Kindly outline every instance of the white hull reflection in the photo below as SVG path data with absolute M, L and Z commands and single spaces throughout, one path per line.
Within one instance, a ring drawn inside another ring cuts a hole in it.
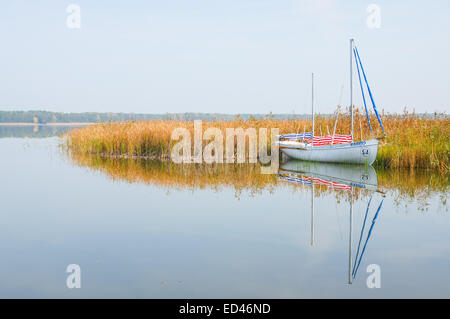
M 375 191 L 377 191 L 378 187 L 377 175 L 375 170 L 372 166 L 364 165 L 349 165 L 333 163 L 309 162 L 303 161 L 291 160 L 280 165 L 279 174 L 303 175 L 328 181 Z

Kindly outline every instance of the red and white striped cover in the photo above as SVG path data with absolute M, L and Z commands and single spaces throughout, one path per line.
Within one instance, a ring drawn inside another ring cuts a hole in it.
M 331 187 L 335 189 L 351 190 L 351 186 L 349 185 L 344 184 L 330 181 L 318 178 L 314 178 L 313 181 L 314 184 L 320 184 L 325 185 L 329 187 Z
M 334 139 L 332 135 L 328 135 L 326 136 L 314 136 L 313 139 L 313 145 L 316 146 L 325 145 L 336 144 L 340 144 L 351 143 L 351 135 L 334 135 Z
M 349 190 L 351 190 L 351 186 L 346 184 L 331 181 L 319 178 L 313 178 L 309 176 L 302 176 L 302 177 L 298 179 L 301 183 L 302 184 L 308 183 L 313 183 L 319 185 L 325 185 L 334 189 Z M 309 187 L 311 185 L 305 184 Z

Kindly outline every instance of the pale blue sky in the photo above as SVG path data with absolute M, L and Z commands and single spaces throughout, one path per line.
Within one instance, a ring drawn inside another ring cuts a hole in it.
M 332 112 L 339 101 L 341 84 L 345 87 L 342 103 L 348 104 L 348 39 L 355 37 L 379 109 L 398 113 L 406 106 L 419 112 L 448 111 L 450 98 L 450 86 L 448 78 L 450 71 L 450 0 L 422 1 L 351 1 L 335 0 L 313 1 L 289 0 L 275 1 L 257 0 L 123 1 L 100 0 L 92 1 L 11 1 L 0 3 L 0 110 L 39 109 L 69 112 L 97 111 L 155 113 L 178 112 L 264 113 L 305 113 L 310 111 L 310 73 L 315 72 L 317 80 L 317 111 Z M 78 3 L 81 9 L 81 29 L 67 29 L 66 24 L 66 7 L 71 3 Z M 375 2 L 381 9 L 381 29 L 367 28 L 367 5 Z M 356 102 L 360 104 L 360 91 L 355 91 Z

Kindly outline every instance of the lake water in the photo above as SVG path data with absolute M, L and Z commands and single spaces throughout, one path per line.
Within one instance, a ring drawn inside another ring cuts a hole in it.
M 361 168 L 360 185 L 370 189 L 361 189 L 353 179 L 355 171 L 324 166 L 310 168 L 312 172 L 300 173 L 290 164 L 280 171 L 280 175 L 264 176 L 249 165 L 220 167 L 178 166 L 155 162 L 70 157 L 58 146 L 63 140 L 55 135 L 59 130 L 44 134 L 32 131 L 25 134 L 18 128 L 2 128 L 0 178 L 1 209 L 0 220 L 0 298 L 301 298 L 450 298 L 450 218 L 447 201 L 448 178 L 427 172 L 390 172 Z M 81 269 L 81 289 L 69 289 L 66 284 L 68 264 L 78 264 Z M 380 288 L 368 288 L 367 281 L 373 275 Z M 324 178 L 319 172 L 328 172 L 331 177 L 332 187 L 324 186 L 331 181 Z M 347 189 L 346 177 L 354 182 L 351 191 Z M 359 263 L 356 275 L 350 275 Z

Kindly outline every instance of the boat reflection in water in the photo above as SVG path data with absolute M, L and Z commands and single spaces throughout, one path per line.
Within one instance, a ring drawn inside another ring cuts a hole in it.
M 291 160 L 281 165 L 279 172 L 279 177 L 282 179 L 297 178 L 302 175 L 305 181 L 313 179 L 315 184 L 321 184 L 340 189 L 350 189 L 352 186 L 373 191 L 378 191 L 378 183 L 376 171 L 372 166 L 360 165 L 313 162 Z
M 349 192 L 349 248 L 348 271 L 348 283 L 352 284 L 355 279 L 369 240 L 373 232 L 374 227 L 382 207 L 384 198 L 379 203 L 374 214 L 371 208 L 374 193 L 379 192 L 384 197 L 383 192 L 379 191 L 376 171 L 372 166 L 364 165 L 350 165 L 331 163 L 310 162 L 291 160 L 281 165 L 278 175 L 279 179 L 293 183 L 304 185 L 311 188 L 311 245 L 314 245 L 314 193 L 315 185 L 323 185 L 336 190 L 341 190 Z M 365 211 L 365 215 L 356 249 L 355 257 L 353 259 L 353 210 L 354 188 L 359 188 L 371 191 L 372 195 L 369 200 Z M 371 225 L 368 227 L 370 216 L 373 216 Z

